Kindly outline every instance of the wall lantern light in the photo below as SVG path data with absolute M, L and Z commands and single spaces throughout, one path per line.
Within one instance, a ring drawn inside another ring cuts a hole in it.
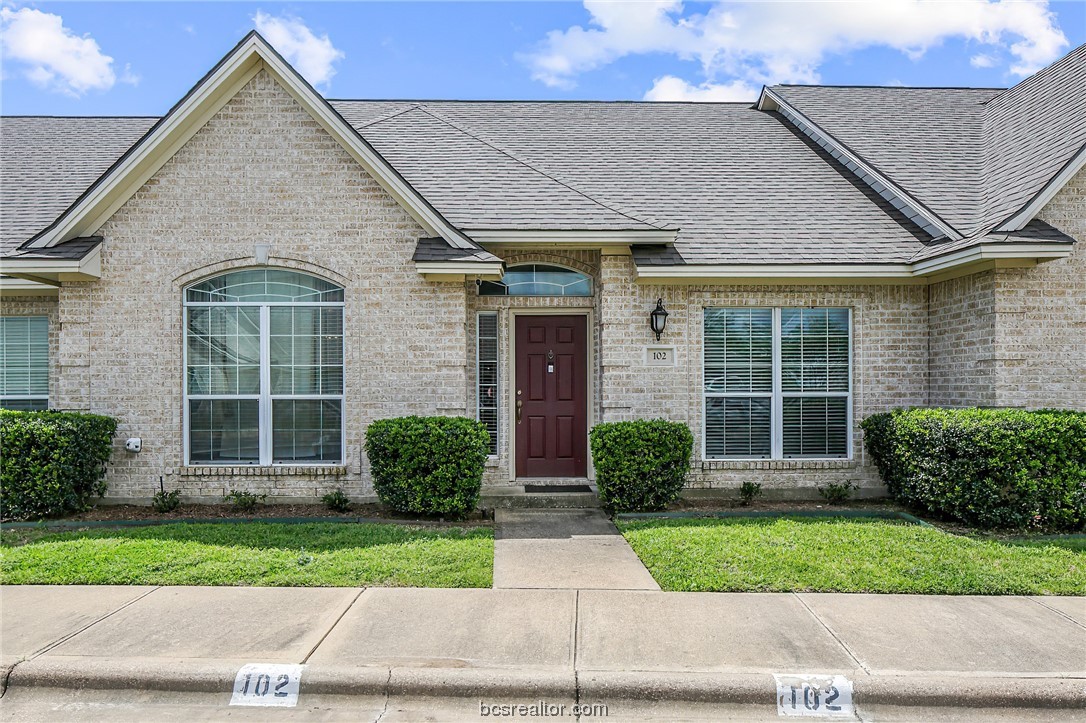
M 650 327 L 656 336 L 656 340 L 659 341 L 666 326 L 666 321 L 668 314 L 663 305 L 662 298 L 657 300 L 656 308 L 650 314 Z

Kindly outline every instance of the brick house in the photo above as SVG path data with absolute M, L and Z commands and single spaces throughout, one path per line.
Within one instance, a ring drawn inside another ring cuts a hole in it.
M 691 487 L 731 489 L 750 479 L 781 495 L 805 495 L 829 481 L 853 481 L 877 495 L 882 485 L 863 449 L 858 422 L 871 413 L 913 404 L 1086 408 L 1086 251 L 1086 95 L 1086 46 L 1010 89 L 767 86 L 756 103 L 437 102 L 325 100 L 259 36 L 251 33 L 162 118 L 2 118 L 2 402 L 6 407 L 88 409 L 120 420 L 108 497 L 146 500 L 163 480 L 192 497 L 219 497 L 226 488 L 247 488 L 284 498 L 312 498 L 338 486 L 356 497 L 371 493 L 362 446 L 365 426 L 373 419 L 409 414 L 468 415 L 485 421 L 493 439 L 485 485 L 512 487 L 534 479 L 592 479 L 586 432 L 596 422 L 660 416 L 688 423 L 696 438 Z M 657 305 L 669 315 L 659 336 L 649 326 Z M 125 451 L 127 438 L 140 438 L 141 451 Z

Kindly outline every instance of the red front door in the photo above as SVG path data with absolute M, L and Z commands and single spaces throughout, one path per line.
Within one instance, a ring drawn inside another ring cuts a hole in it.
M 585 477 L 587 470 L 587 348 L 586 317 L 582 315 L 517 315 L 515 319 L 515 421 L 516 476 L 521 477 Z

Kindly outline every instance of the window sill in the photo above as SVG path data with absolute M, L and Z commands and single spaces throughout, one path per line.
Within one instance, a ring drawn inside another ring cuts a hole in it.
M 264 477 L 275 476 L 337 476 L 347 474 L 347 466 L 332 464 L 330 465 L 273 465 L 269 466 L 251 465 L 236 466 L 220 465 L 188 466 L 179 468 L 179 476 L 184 477 L 258 476 Z
M 749 460 L 700 460 L 700 466 L 701 470 L 797 470 L 820 469 L 852 469 L 860 467 L 856 459 L 829 459 L 821 460 L 809 459 L 767 460 L 751 459 Z

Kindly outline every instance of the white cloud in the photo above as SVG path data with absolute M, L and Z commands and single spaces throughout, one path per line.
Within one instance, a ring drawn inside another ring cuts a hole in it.
M 996 58 L 989 54 L 981 53 L 970 57 L 970 65 L 976 68 L 989 68 L 994 67 L 997 61 Z
M 79 36 L 63 25 L 61 16 L 29 8 L 15 9 L 3 6 L 0 10 L 0 29 L 2 33 L 3 59 L 19 66 L 23 75 L 33 83 L 48 90 L 78 97 L 90 90 L 109 90 L 117 81 L 111 57 L 103 54 L 97 42 L 88 35 Z M 135 77 L 126 66 L 124 79 Z
M 754 102 L 758 97 L 760 89 L 740 79 L 725 83 L 704 83 L 695 86 L 677 77 L 668 75 L 656 79 L 651 89 L 646 92 L 643 99 L 649 101 L 685 101 L 708 102 Z
M 258 32 L 297 69 L 299 73 L 314 85 L 327 85 L 335 74 L 334 63 L 345 57 L 344 53 L 334 47 L 327 34 L 319 36 L 315 35 L 301 19 L 290 15 L 272 16 L 258 10 L 252 19 Z
M 553 87 L 572 88 L 579 75 L 629 55 L 660 53 L 698 62 L 706 81 L 700 85 L 687 85 L 685 90 L 712 92 L 717 85 L 730 86 L 737 80 L 752 84 L 819 82 L 819 66 L 827 57 L 872 47 L 893 48 L 916 60 L 932 47 L 954 38 L 1003 50 L 1010 58 L 1009 72 L 1026 76 L 1056 59 L 1068 44 L 1046 2 L 1011 0 L 962 0 L 958 2 L 927 2 L 923 0 L 892 0 L 832 2 L 715 2 L 705 13 L 686 13 L 680 0 L 627 3 L 584 0 L 591 19 L 587 28 L 579 26 L 550 32 L 534 50 L 519 57 L 529 66 L 533 78 Z M 667 82 L 665 88 L 680 90 L 674 82 Z

